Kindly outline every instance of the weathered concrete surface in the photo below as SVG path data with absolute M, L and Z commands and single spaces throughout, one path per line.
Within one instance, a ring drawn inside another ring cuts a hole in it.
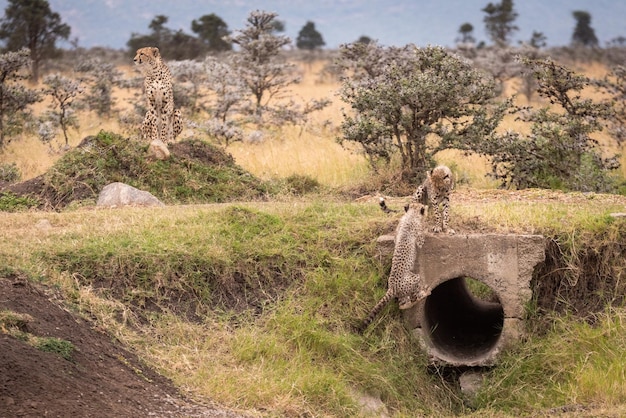
M 540 235 L 518 235 L 478 234 L 460 235 L 428 234 L 422 247 L 418 252 L 415 269 L 431 292 L 429 296 L 414 307 L 404 312 L 407 325 L 419 339 L 429 355 L 431 362 L 460 366 L 485 366 L 495 364 L 498 355 L 504 348 L 518 340 L 522 332 L 522 322 L 525 304 L 532 298 L 530 283 L 534 267 L 545 258 L 545 239 Z M 476 297 L 467 288 L 465 278 L 471 278 L 488 286 L 497 297 L 486 302 Z M 393 250 L 393 236 L 379 237 L 378 244 L 381 252 L 390 254 Z

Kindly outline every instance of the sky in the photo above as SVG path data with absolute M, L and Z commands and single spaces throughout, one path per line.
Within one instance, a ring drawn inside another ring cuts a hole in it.
M 473 25 L 475 39 L 489 43 L 483 21 L 485 13 L 481 11 L 490 1 L 485 0 L 272 0 L 48 0 L 52 10 L 60 14 L 62 21 L 72 28 L 70 39 L 78 38 L 78 45 L 86 48 L 100 46 L 123 49 L 133 33 L 148 34 L 150 21 L 157 15 L 166 15 L 169 19 L 165 26 L 174 30 L 181 29 L 191 35 L 191 21 L 212 13 L 222 18 L 231 32 L 245 28 L 247 15 L 255 9 L 279 13 L 277 18 L 285 23 L 285 34 L 291 38 L 294 44 L 300 30 L 308 21 L 312 21 L 326 43 L 325 48 L 334 49 L 345 43 L 353 42 L 362 36 L 367 36 L 386 46 L 403 46 L 410 43 L 420 46 L 431 45 L 453 46 L 461 24 L 468 23 Z M 588 11 L 592 17 L 591 25 L 602 46 L 619 36 L 626 36 L 626 0 L 516 0 L 514 6 L 519 15 L 515 22 L 520 30 L 515 33 L 514 42 L 529 40 L 534 30 L 546 35 L 548 46 L 569 45 L 576 21 L 571 14 L 576 10 Z M 0 10 L 3 14 L 9 1 L 0 0 Z

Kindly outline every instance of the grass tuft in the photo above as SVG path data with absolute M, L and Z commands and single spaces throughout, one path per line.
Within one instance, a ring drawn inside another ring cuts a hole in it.
M 25 196 L 19 196 L 11 192 L 0 192 L 0 211 L 5 212 L 14 212 L 23 211 L 38 207 L 40 204 L 39 200 L 33 197 Z
M 533 336 L 525 342 L 506 354 L 500 365 L 489 374 L 478 399 L 477 407 L 504 411 L 514 414 L 526 414 L 532 411 L 563 405 L 587 405 L 592 404 L 611 407 L 623 405 L 626 401 L 626 359 L 623 354 L 626 347 L 626 312 L 623 308 L 612 309 L 596 314 L 594 323 L 582 322 L 567 316 L 555 316 L 551 318 L 553 327 L 547 335 Z
M 71 360 L 73 352 L 75 348 L 71 342 L 64 340 L 52 337 L 42 338 L 44 337 L 36 337 L 34 342 L 34 346 L 41 351 L 57 354 L 69 361 Z

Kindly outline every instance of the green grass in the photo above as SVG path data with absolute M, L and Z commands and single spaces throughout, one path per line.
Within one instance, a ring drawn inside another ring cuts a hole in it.
M 183 141 L 174 145 L 178 151 L 172 153 L 171 157 L 163 161 L 152 161 L 148 158 L 147 145 L 111 132 L 101 131 L 97 135 L 86 138 L 80 146 L 63 155 L 43 177 L 43 194 L 50 199 L 49 205 L 55 208 L 64 208 L 71 204 L 77 205 L 82 201 L 93 203 L 104 186 L 113 182 L 122 182 L 151 193 L 164 202 L 172 204 L 183 204 L 258 199 L 270 193 L 270 185 L 262 182 L 235 164 L 231 156 L 220 149 L 204 141 L 193 139 Z
M 29 315 L 15 312 L 8 310 L 0 310 L 0 332 L 8 334 L 18 339 L 23 341 L 41 351 L 53 353 L 59 355 L 68 361 L 72 359 L 72 354 L 75 348 L 71 342 L 61 339 L 53 337 L 42 337 L 31 334 L 28 330 L 28 323 L 32 322 L 33 318 Z
M 71 342 L 57 338 L 51 337 L 37 337 L 33 343 L 35 347 L 41 351 L 57 354 L 67 360 L 71 360 L 71 357 L 74 350 L 74 346 Z
M 396 303 L 388 306 L 362 336 L 354 332 L 354 324 L 363 319 L 384 292 L 391 257 L 379 258 L 374 239 L 394 229 L 396 218 L 381 214 L 376 202 L 350 203 L 328 196 L 308 197 L 275 202 L 233 203 L 196 206 L 172 206 L 156 209 L 78 210 L 61 213 L 13 213 L 0 216 L 0 261 L 58 286 L 76 312 L 84 312 L 194 397 L 211 399 L 234 408 L 259 411 L 268 416 L 363 416 L 358 397 L 367 395 L 381 400 L 392 416 L 515 415 L 532 414 L 571 403 L 612 407 L 624 402 L 624 311 L 619 308 L 596 314 L 593 326 L 572 315 L 529 313 L 531 321 L 540 320 L 545 326 L 536 328 L 529 320 L 529 338 L 519 343 L 487 377 L 488 383 L 470 410 L 455 387 L 426 369 L 426 356 L 404 328 Z M 613 250 L 611 260 L 595 260 L 615 273 L 623 266 L 624 221 L 607 216 L 623 207 L 623 201 L 606 196 L 589 197 L 565 194 L 520 194 L 522 200 L 513 200 L 507 192 L 492 191 L 481 196 L 456 195 L 451 226 L 461 232 L 479 226 L 494 232 L 542 233 L 560 243 L 572 268 L 587 256 Z M 44 217 L 53 227 L 44 235 L 32 226 Z
M 557 406 L 578 404 L 583 405 L 598 404 L 606 406 L 618 406 L 626 404 L 626 358 L 624 354 L 626 347 L 626 311 L 620 308 L 598 313 L 593 324 L 581 321 L 574 317 L 552 317 L 553 328 L 546 335 L 534 336 L 505 355 L 500 366 L 496 368 L 488 375 L 483 390 L 478 399 L 477 407 L 503 411 L 514 415 Z
M 31 208 L 39 206 L 40 202 L 35 198 L 30 197 L 18 196 L 11 192 L 0 192 L 0 212 L 12 212 L 25 211 Z

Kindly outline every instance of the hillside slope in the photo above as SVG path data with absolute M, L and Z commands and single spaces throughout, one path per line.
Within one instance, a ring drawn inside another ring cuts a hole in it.
M 136 416 L 211 417 L 235 418 L 242 415 L 216 406 L 199 404 L 184 397 L 170 381 L 139 360 L 137 356 L 123 347 L 102 330 L 95 328 L 93 324 L 63 308 L 59 293 L 45 286 L 34 285 L 24 278 L 14 275 L 0 274 L 0 329 L 0 398 L 0 415 L 8 417 L 66 417 L 70 416 L 93 417 L 132 417 Z M 51 342 L 70 341 L 73 347 L 65 358 L 55 350 Z M 38 338 L 48 341 L 47 350 L 41 343 L 38 348 L 27 342 Z

